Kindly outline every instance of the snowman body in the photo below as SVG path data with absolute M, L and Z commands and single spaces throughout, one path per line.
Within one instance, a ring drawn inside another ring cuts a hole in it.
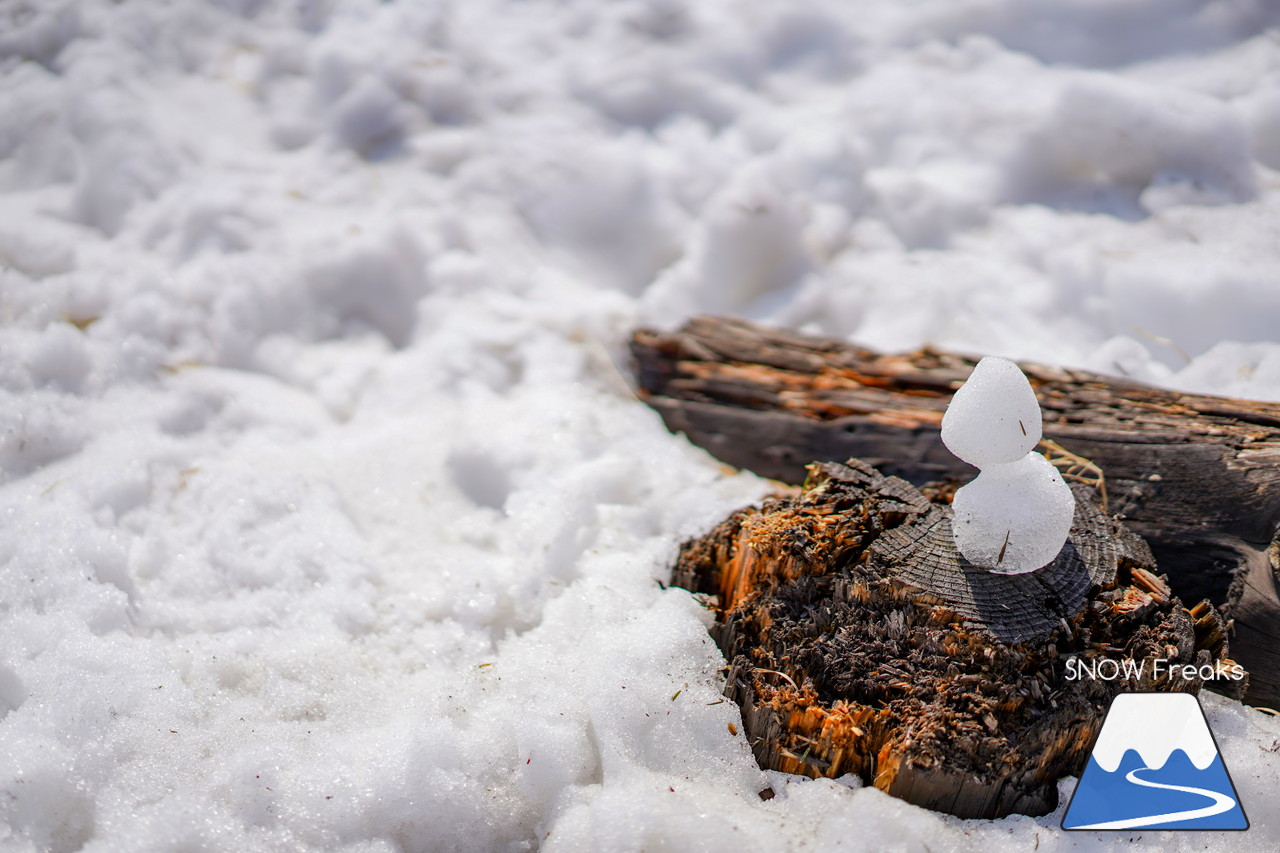
M 958 490 L 953 501 L 953 533 L 958 550 L 971 564 L 997 573 L 1020 574 L 1035 571 L 1054 559 L 1067 539 L 1074 515 L 1075 498 L 1057 470 L 1034 449 L 1043 434 L 1040 409 L 1028 380 L 1012 361 L 990 356 L 980 361 L 967 382 L 955 393 L 942 421 L 942 440 L 952 453 L 981 470 L 978 477 Z

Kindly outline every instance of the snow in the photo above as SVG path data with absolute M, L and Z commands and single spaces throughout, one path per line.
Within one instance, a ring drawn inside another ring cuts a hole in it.
M 1018 462 L 988 465 L 974 480 L 957 490 L 953 500 L 953 531 L 957 548 L 973 564 L 1001 574 L 1020 574 L 1037 570 L 1057 556 L 1067 538 L 1074 516 L 1075 502 L 1072 494 L 1059 473 L 1043 455 L 1030 451 Z
M 990 466 L 1016 463 L 1035 448 L 1042 436 L 1042 418 L 1038 402 L 1030 384 L 1018 366 L 1006 359 L 988 355 L 980 360 L 970 376 L 952 397 L 942 420 L 941 437 L 947 448 L 960 459 L 985 471 Z
M 1280 400 L 1279 179 L 1280 10 L 1260 0 L 992 0 L 776 4 L 762 0 L 407 3 L 249 0 L 141 2 L 7 0 L 0 20 L 0 851 L 550 849 L 1106 849 L 1129 838 L 1063 836 L 1060 814 L 969 823 L 913 807 L 849 780 L 804 781 L 757 769 L 734 704 L 720 701 L 722 658 L 706 634 L 707 611 L 687 592 L 665 587 L 677 544 L 772 489 L 673 436 L 627 387 L 625 336 L 638 323 L 673 325 L 698 312 L 731 312 L 895 351 L 925 345 L 1087 368 L 1177 388 Z M 1280 836 L 1278 724 L 1263 713 L 1207 696 L 1208 715 L 1253 826 L 1232 843 L 1242 851 L 1275 849 Z M 1201 846 L 1193 834 L 1144 834 L 1170 851 Z
M 955 392 L 942 418 L 941 437 L 944 444 L 956 456 L 980 469 L 979 477 L 958 489 L 953 499 L 953 534 L 958 551 L 973 564 L 1001 574 L 1022 574 L 1042 568 L 1058 554 L 1069 532 L 1074 515 L 1075 500 L 1058 471 L 1034 449 L 1042 437 L 1042 416 L 1033 389 L 1019 367 L 1010 360 L 988 355 L 980 360 L 965 383 Z

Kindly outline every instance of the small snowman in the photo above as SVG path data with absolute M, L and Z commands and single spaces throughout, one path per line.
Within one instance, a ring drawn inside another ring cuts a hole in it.
M 952 454 L 981 469 L 978 477 L 955 492 L 953 528 L 957 549 L 971 564 L 1000 574 L 1023 574 L 1042 568 L 1056 557 L 1069 534 L 1076 504 L 1069 488 L 1047 459 L 1033 450 L 1042 436 L 1042 415 L 1030 384 L 1015 363 L 996 356 L 982 358 L 966 383 L 954 394 L 942 421 L 941 438 Z

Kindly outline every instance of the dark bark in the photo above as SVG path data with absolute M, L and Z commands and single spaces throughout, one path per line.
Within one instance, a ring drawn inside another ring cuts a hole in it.
M 1190 602 L 1208 598 L 1231 623 L 1232 649 L 1253 676 L 1247 702 L 1280 706 L 1280 604 L 1275 587 L 1279 547 L 1273 547 L 1280 518 L 1280 405 L 1171 392 L 1078 370 L 1022 364 L 1044 409 L 1044 437 L 1094 464 L 1104 473 L 1107 510 L 1146 540 L 1177 595 Z M 940 421 L 951 394 L 965 380 L 976 359 L 929 349 L 901 355 L 882 355 L 839 342 L 765 328 L 732 318 L 698 318 L 676 333 L 637 330 L 631 343 L 642 397 L 661 413 L 668 425 L 729 464 L 789 483 L 800 483 L 809 462 L 857 457 L 917 485 L 943 480 L 968 481 L 977 471 L 951 455 L 939 441 Z
M 1081 771 L 1110 699 L 1121 690 L 1197 691 L 1206 683 L 1197 675 L 1155 669 L 1154 662 L 1230 666 L 1220 616 L 1207 604 L 1188 611 L 1155 573 L 1151 555 L 1141 540 L 1093 507 L 1090 489 L 1076 485 L 1077 513 L 1070 539 L 1052 564 L 1034 573 L 1000 577 L 968 565 L 951 545 L 949 491 L 921 491 L 852 460 L 815 466 L 803 492 L 739 511 L 705 536 L 685 544 L 674 571 L 675 583 L 717 597 L 715 640 L 731 663 L 725 692 L 740 705 L 749 741 L 763 767 L 817 777 L 852 773 L 896 797 L 964 817 L 996 818 L 1014 812 L 1042 815 L 1057 806 L 1056 780 Z M 1066 660 L 1143 663 L 1133 678 L 1071 679 Z

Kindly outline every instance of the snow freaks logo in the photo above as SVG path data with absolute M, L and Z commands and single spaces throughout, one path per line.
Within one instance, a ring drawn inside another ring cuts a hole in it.
M 1248 822 L 1196 696 L 1183 693 L 1128 693 L 1115 696 L 1061 825 L 1066 830 L 1118 830 L 1139 828 L 1203 830 L 1247 830 Z
M 1121 678 L 1128 680 L 1141 679 L 1148 676 L 1157 680 L 1169 676 L 1177 676 L 1189 680 L 1199 677 L 1206 681 L 1220 679 L 1239 681 L 1245 677 L 1245 671 L 1241 665 L 1233 662 L 1225 665 L 1222 661 L 1201 665 L 1180 663 L 1163 658 L 1144 659 L 1140 661 L 1108 659 L 1091 660 L 1072 657 L 1066 660 L 1065 678 L 1070 682 L 1085 679 L 1111 681 Z

